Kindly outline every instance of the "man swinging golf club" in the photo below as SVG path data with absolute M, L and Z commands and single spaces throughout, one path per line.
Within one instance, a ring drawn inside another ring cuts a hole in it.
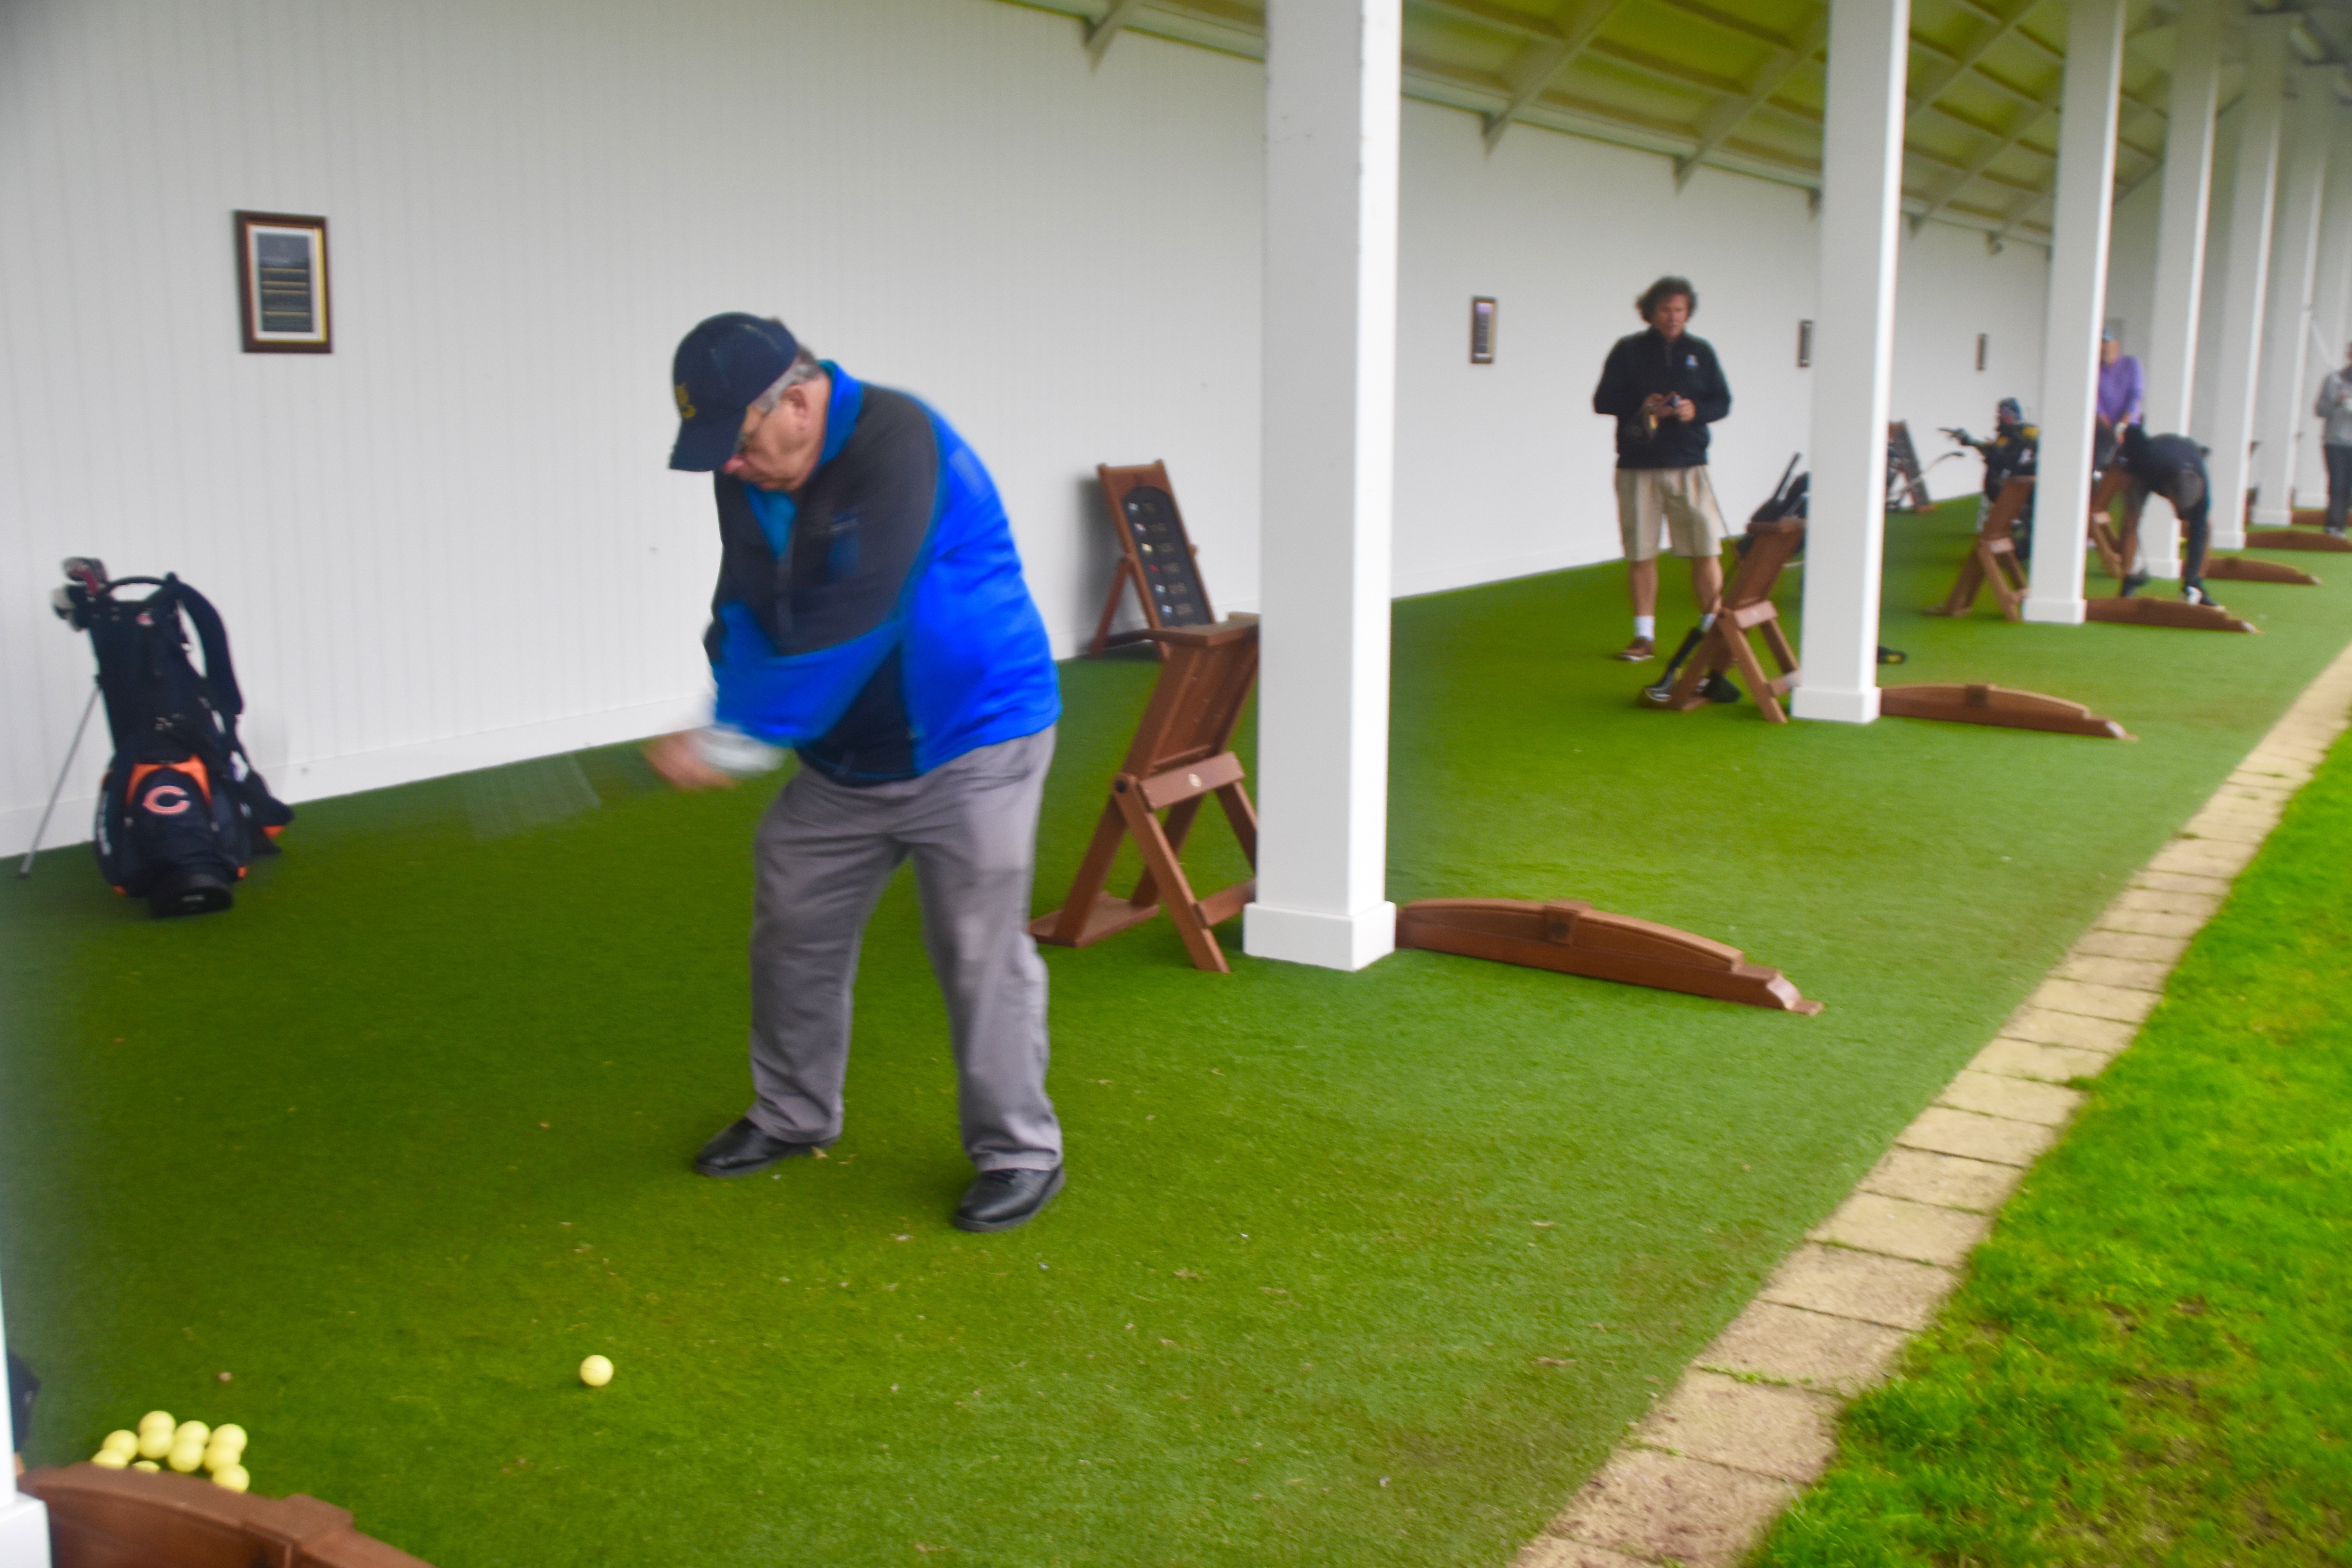
M 678 345 L 672 380 L 681 424 L 670 467 L 714 475 L 722 559 L 706 647 L 718 685 L 713 725 L 654 742 L 648 758 L 682 789 L 723 788 L 797 752 L 801 767 L 767 809 L 757 831 L 750 1054 L 754 1103 L 701 1150 L 694 1168 L 709 1177 L 741 1176 L 834 1143 L 841 1132 L 853 984 L 863 928 L 898 864 L 914 859 L 927 950 L 948 1005 L 959 1083 L 962 1143 L 979 1173 L 951 1221 L 965 1231 L 1003 1231 L 1030 1220 L 1063 1186 L 1061 1131 L 1047 1092 L 1046 972 L 1027 932 L 1038 811 L 1059 712 L 1056 670 L 997 493 L 976 455 L 943 419 L 911 395 L 867 384 L 810 353 L 779 321 L 733 312 L 702 321 Z

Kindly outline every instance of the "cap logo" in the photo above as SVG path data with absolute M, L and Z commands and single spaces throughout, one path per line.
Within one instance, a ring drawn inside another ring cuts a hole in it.
M 682 419 L 690 420 L 697 416 L 697 411 L 692 403 L 687 386 L 682 383 L 675 384 L 674 395 Z

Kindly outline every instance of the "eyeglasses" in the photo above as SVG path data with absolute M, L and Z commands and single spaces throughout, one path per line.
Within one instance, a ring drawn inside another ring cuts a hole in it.
M 772 413 L 777 405 L 772 404 L 768 408 L 759 411 L 759 416 L 740 434 L 735 446 L 733 456 L 741 457 L 768 416 Z

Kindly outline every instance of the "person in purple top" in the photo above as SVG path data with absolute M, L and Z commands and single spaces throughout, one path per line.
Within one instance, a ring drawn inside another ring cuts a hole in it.
M 2112 330 L 2103 332 L 2099 352 L 2100 359 L 2096 408 L 2095 466 L 2104 468 L 2113 460 L 2119 433 L 2124 427 L 2143 422 L 2144 376 L 2141 363 L 2134 356 L 2123 353 L 2116 335 Z

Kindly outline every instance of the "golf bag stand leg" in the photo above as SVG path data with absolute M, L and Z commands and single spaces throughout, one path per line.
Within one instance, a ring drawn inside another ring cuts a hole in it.
M 22 879 L 29 877 L 38 847 L 78 752 L 100 693 L 100 687 L 94 681 L 89 699 L 75 731 L 68 752 L 37 825 L 30 845 L 17 872 L 17 879 Z

